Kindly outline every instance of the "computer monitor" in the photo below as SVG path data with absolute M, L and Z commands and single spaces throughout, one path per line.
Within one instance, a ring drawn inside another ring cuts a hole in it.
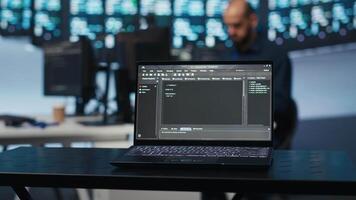
M 30 35 L 31 29 L 32 7 L 32 5 L 31 0 L 16 0 L 18 1 L 10 0 L 2 0 L 0 4 L 0 31 L 1 35 L 6 36 L 15 36 Z
M 118 33 L 116 41 L 118 56 L 118 60 L 121 68 L 117 71 L 116 78 L 117 99 L 118 103 L 119 115 L 123 115 L 124 121 L 132 120 L 132 112 L 130 97 L 130 93 L 135 92 L 137 65 L 136 66 L 137 61 L 167 61 L 171 59 L 171 36 L 169 28 L 160 28 L 156 27 L 145 30 L 142 30 L 130 33 Z
M 135 32 L 129 33 L 119 33 L 116 38 L 117 43 L 116 47 L 117 49 L 119 62 L 121 67 L 129 70 L 129 75 L 131 80 L 134 81 L 136 80 L 136 62 L 139 61 L 171 60 L 171 53 L 170 55 L 171 48 L 171 36 L 169 28 L 163 28 L 155 27 L 144 30 L 140 30 Z
M 87 36 L 91 40 L 95 40 L 97 36 L 105 32 L 104 24 L 105 12 L 105 5 L 103 0 L 69 0 L 69 24 L 68 22 L 69 28 L 69 37 L 70 41 L 77 41 L 80 36 Z
M 268 0 L 266 20 L 267 18 L 267 38 L 271 43 L 288 50 L 292 50 L 310 48 L 329 45 L 332 45 L 356 41 L 356 0 L 324 1 L 292 1 Z
M 141 17 L 140 22 L 140 28 L 144 29 L 145 27 L 149 26 L 150 22 L 150 20 L 154 20 L 156 25 L 160 27 L 165 27 L 170 26 L 172 18 L 172 1 L 170 0 L 141 0 L 140 3 L 140 8 L 139 13 Z
M 67 1 L 55 0 L 50 1 L 44 0 L 33 0 L 33 6 L 32 29 L 32 44 L 37 46 L 41 46 L 50 43 L 62 41 L 67 39 L 66 30 L 66 25 L 65 27 L 67 15 L 66 10 L 68 10 L 68 6 Z
M 120 32 L 131 32 L 136 31 L 138 27 L 137 27 L 138 1 L 136 0 L 106 0 L 105 3 L 105 30 L 106 34 L 113 35 L 115 35 Z
M 82 36 L 79 41 L 74 43 L 68 42 L 61 42 L 51 45 L 46 45 L 44 48 L 44 94 L 47 96 L 73 96 L 85 103 L 94 95 L 95 85 L 95 78 L 96 66 L 94 62 L 94 58 L 92 48 L 89 40 Z

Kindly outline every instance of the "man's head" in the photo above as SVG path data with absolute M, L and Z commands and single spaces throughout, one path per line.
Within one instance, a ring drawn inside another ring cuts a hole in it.
M 249 4 L 246 0 L 230 0 L 229 4 L 226 10 L 225 10 L 223 18 L 228 30 L 229 37 L 234 41 L 238 48 L 244 49 L 248 45 L 252 42 L 251 41 L 255 36 L 256 29 L 258 24 L 258 18 L 256 14 Z

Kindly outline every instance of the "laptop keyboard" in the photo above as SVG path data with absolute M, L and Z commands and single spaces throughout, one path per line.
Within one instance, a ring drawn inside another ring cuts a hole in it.
M 259 147 L 232 147 L 210 146 L 135 146 L 126 154 L 132 156 L 174 156 L 197 157 L 231 157 L 252 158 L 265 158 L 268 156 L 269 148 Z

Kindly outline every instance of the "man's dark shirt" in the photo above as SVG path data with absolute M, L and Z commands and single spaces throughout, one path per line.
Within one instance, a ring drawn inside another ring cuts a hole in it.
M 292 101 L 291 94 L 291 63 L 289 58 L 286 52 L 268 43 L 260 33 L 256 40 L 247 51 L 239 52 L 237 49 L 232 53 L 231 58 L 233 60 L 272 60 L 274 65 L 273 64 L 274 92 L 274 110 L 275 114 L 286 114 L 287 111 Z

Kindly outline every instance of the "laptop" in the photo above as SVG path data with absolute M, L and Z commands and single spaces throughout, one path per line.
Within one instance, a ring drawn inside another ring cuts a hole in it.
M 272 161 L 273 123 L 273 75 L 272 71 L 273 67 L 272 61 L 249 61 L 219 62 L 213 62 L 141 62 L 137 64 L 137 80 L 134 143 L 124 154 L 111 162 L 112 165 L 121 166 L 191 166 L 214 167 L 221 166 L 244 167 L 269 167 Z

